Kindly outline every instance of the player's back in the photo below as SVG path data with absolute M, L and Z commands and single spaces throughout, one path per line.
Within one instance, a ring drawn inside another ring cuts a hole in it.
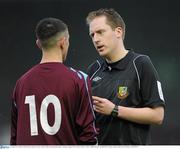
M 73 71 L 68 68 L 64 65 L 60 63 L 53 62 L 51 63 L 47 63 L 39 64 L 34 67 L 30 70 L 18 80 L 14 93 L 13 97 L 15 101 L 17 108 L 17 124 L 16 143 L 19 144 L 79 144 L 80 140 L 80 136 L 84 133 L 89 133 L 90 136 L 95 136 L 94 130 L 90 130 L 91 128 L 87 128 L 86 132 L 81 132 L 83 128 L 88 126 L 88 124 L 95 120 L 94 119 L 93 114 L 86 115 L 91 109 L 90 103 L 86 102 L 92 102 L 82 99 L 89 97 L 88 92 L 84 80 L 83 76 L 79 73 Z M 84 137 L 84 141 L 88 141 L 89 138 Z M 87 109 L 82 113 L 81 114 L 82 109 Z

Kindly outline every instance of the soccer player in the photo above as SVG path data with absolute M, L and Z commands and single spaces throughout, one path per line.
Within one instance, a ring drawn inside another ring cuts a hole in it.
M 39 144 L 43 145 L 48 144 L 54 145 L 81 144 L 96 144 L 96 136 L 97 134 L 94 123 L 95 118 L 93 113 L 91 91 L 89 79 L 85 73 L 69 68 L 62 63 L 65 61 L 69 45 L 69 34 L 67 25 L 61 20 L 54 18 L 44 18 L 38 23 L 35 30 L 37 38 L 36 42 L 38 46 L 42 51 L 42 58 L 39 64 L 33 67 L 27 72 L 17 81 L 13 94 L 12 114 L 11 135 L 11 139 L 10 144 L 25 145 L 35 145 Z
M 150 124 L 162 124 L 164 116 L 164 108 L 165 104 L 160 81 L 156 70 L 148 56 L 136 53 L 132 50 L 125 49 L 123 41 L 125 36 L 125 24 L 121 16 L 113 9 L 99 9 L 99 10 L 90 12 L 87 17 L 87 23 L 89 26 L 89 34 L 97 51 L 102 58 L 94 62 L 88 69 L 88 73 L 92 82 L 92 91 L 94 103 L 94 108 L 97 114 L 96 120 L 97 125 L 100 129 L 100 133 L 98 137 L 99 144 L 115 144 L 113 145 L 122 144 L 150 144 Z

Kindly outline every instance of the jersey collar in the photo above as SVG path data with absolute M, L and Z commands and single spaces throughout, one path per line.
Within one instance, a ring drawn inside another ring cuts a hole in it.
M 109 70 L 110 72 L 112 69 L 123 70 L 125 69 L 133 55 L 133 50 L 129 50 L 129 51 L 125 57 L 118 61 L 113 63 L 106 63 L 108 62 L 104 59 L 103 58 L 103 63 L 102 65 L 103 69 L 102 67 L 103 71 Z

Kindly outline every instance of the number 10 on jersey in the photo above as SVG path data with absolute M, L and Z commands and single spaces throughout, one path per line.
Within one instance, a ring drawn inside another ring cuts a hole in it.
M 59 131 L 61 124 L 62 117 L 61 113 L 61 104 L 59 98 L 54 95 L 49 95 L 45 97 L 42 101 L 40 108 L 40 113 L 37 113 L 36 108 L 36 104 L 35 95 L 30 95 L 32 96 L 26 96 L 25 99 L 25 104 L 27 104 L 29 105 L 30 123 L 31 136 L 37 136 L 38 134 L 37 116 L 37 114 L 40 114 L 40 122 L 41 126 L 45 133 L 50 134 L 48 135 L 53 135 L 57 133 Z M 50 103 L 51 104 L 54 106 L 55 120 L 53 126 L 51 126 L 48 124 L 47 109 Z

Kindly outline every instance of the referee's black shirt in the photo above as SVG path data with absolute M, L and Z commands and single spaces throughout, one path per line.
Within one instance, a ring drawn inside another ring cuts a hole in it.
M 142 107 L 151 107 L 164 106 L 165 104 L 160 81 L 157 72 L 154 67 L 149 57 L 145 55 L 138 54 L 131 50 L 130 50 L 124 58 L 117 62 L 109 64 L 103 59 L 95 61 L 94 63 L 90 65 L 88 69 L 88 73 L 92 82 L 92 91 L 93 95 L 108 99 L 114 103 L 121 106 L 141 108 Z M 149 131 L 150 129 L 150 125 L 144 124 L 140 124 L 132 122 L 118 118 L 114 118 L 111 116 L 107 116 L 102 114 L 96 113 L 96 119 L 97 125 L 100 129 L 99 140 L 99 144 L 115 144 L 113 145 L 122 144 L 150 144 L 150 135 Z

